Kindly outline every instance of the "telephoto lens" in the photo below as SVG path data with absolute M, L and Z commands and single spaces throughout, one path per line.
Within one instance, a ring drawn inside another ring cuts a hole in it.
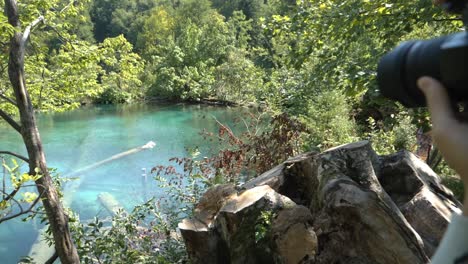
M 395 49 L 384 56 L 379 63 L 378 68 L 377 79 L 380 91 L 385 97 L 398 101 L 407 107 L 422 107 L 426 106 L 425 98 L 421 91 L 417 88 L 417 80 L 423 76 L 430 76 L 442 82 L 448 90 L 449 94 L 453 102 L 464 102 L 468 101 L 468 33 L 462 32 L 429 40 L 421 41 L 409 41 L 403 43 Z

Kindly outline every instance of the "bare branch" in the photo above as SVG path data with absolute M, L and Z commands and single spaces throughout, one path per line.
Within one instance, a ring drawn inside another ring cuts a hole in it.
M 61 9 L 60 13 L 62 13 L 66 11 L 68 9 L 73 5 L 75 4 L 76 0 L 72 0 L 62 9 Z
M 41 199 L 42 194 L 40 195 L 38 195 L 38 196 L 30 206 L 25 210 L 24 209 L 16 199 L 11 199 L 16 202 L 20 208 L 20 212 L 17 213 L 0 219 L 0 224 L 3 222 L 7 221 L 22 215 L 29 213 L 33 211 L 33 209 L 36 205 Z
M 71 44 L 71 47 L 75 50 L 76 50 L 75 46 L 74 46 L 72 41 L 67 38 L 63 36 L 57 28 L 50 25 L 48 25 L 48 28 L 52 29 L 58 36 L 59 40 L 63 43 L 67 43 Z
M 440 18 L 434 19 L 432 20 L 436 22 L 451 21 L 462 21 L 464 20 L 460 17 L 458 18 Z
M 1 64 L 0 73 L 1 74 L 3 74 L 7 68 L 9 66 L 6 64 L 2 65 Z
M 12 127 L 19 133 L 21 133 L 21 127 L 12 117 L 2 110 L 0 108 L 0 117 L 2 118 Z
M 7 195 L 6 196 L 2 201 L 8 201 L 12 200 L 15 201 L 14 197 L 19 191 L 21 187 L 21 186 L 15 189 L 9 194 L 3 191 L 1 191 L 3 195 Z M 21 209 L 21 205 L 18 204 Z
M 55 250 L 54 254 L 43 264 L 53 264 L 58 258 L 58 254 Z
M 242 142 L 234 133 L 231 128 L 230 128 L 226 125 L 222 124 L 216 117 L 212 115 L 212 117 L 218 125 L 219 126 L 224 129 L 228 134 L 236 143 L 237 144 L 242 143 Z
M 32 29 L 39 24 L 39 23 L 44 21 L 44 16 L 40 15 L 42 16 L 39 17 L 35 20 L 29 25 L 26 28 L 24 32 L 22 37 L 21 44 L 24 45 L 27 41 L 28 40 Z
M 17 107 L 17 105 L 15 101 L 13 99 L 9 98 L 1 93 L 0 94 L 0 99 L 2 99 L 13 105 Z
M 18 158 L 28 163 L 29 163 L 29 159 L 24 156 L 8 151 L 0 151 L 0 155 L 3 154 L 10 155 Z

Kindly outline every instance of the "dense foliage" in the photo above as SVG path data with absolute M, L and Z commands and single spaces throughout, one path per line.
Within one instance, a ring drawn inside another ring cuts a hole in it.
M 448 18 L 440 9 L 430 6 L 426 0 L 407 1 L 361 0 L 286 0 L 83 0 L 77 1 L 55 0 L 28 0 L 20 2 L 22 21 L 28 25 L 39 13 L 46 17 L 46 22 L 34 30 L 26 59 L 27 84 L 36 109 L 42 111 L 64 111 L 88 103 L 122 103 L 154 98 L 170 101 L 198 101 L 207 99 L 257 105 L 267 108 L 277 122 L 263 136 L 240 139 L 227 127 L 220 124 L 220 130 L 235 147 L 220 152 L 206 163 L 190 159 L 180 160 L 192 166 L 215 166 L 218 171 L 212 181 L 217 182 L 220 175 L 225 176 L 224 182 L 228 181 L 242 169 L 249 168 L 259 173 L 271 165 L 293 154 L 299 145 L 300 150 L 318 150 L 360 139 L 371 139 L 379 153 L 386 154 L 402 149 L 416 150 L 416 131 L 428 128 L 428 114 L 422 110 L 410 110 L 380 97 L 375 79 L 378 60 L 386 52 L 404 40 L 415 38 L 429 38 L 461 30 L 461 21 Z M 117 258 L 127 261 L 145 261 L 133 259 L 137 255 L 121 256 L 119 238 L 128 223 L 130 237 L 126 238 L 136 244 L 141 234 L 133 220 L 140 221 L 145 218 L 139 210 L 155 218 L 154 208 L 138 208 L 131 217 L 117 217 L 112 226 L 104 226 L 99 220 L 77 228 L 79 250 L 92 262 L 96 259 L 111 262 Z M 14 31 L 2 12 L 0 19 L 0 108 L 14 115 L 14 108 L 9 101 L 12 94 L 7 75 L 8 41 Z M 281 152 L 286 155 L 263 157 L 264 164 L 244 162 L 252 157 Z M 268 145 L 268 138 L 279 138 L 287 142 L 294 138 L 294 152 L 291 145 Z M 150 230 L 145 236 L 160 236 L 160 230 Z M 147 244 L 138 244 L 138 252 L 146 249 Z M 103 240 L 102 234 L 114 241 Z M 140 257 L 155 257 L 138 253 Z
M 306 1 L 248 0 L 229 1 L 205 0 L 152 0 L 124 1 L 110 0 L 75 1 L 72 6 L 63 0 L 54 2 L 33 1 L 24 3 L 24 21 L 31 21 L 36 13 L 46 13 L 47 23 L 36 30 L 42 33 L 33 35 L 33 43 L 26 60 L 27 80 L 36 108 L 42 111 L 66 110 L 88 102 L 119 103 L 151 98 L 195 101 L 210 99 L 243 103 L 261 103 L 278 112 L 285 112 L 300 119 L 310 128 L 305 143 L 310 148 L 323 148 L 361 138 L 370 138 L 389 146 L 388 151 L 393 151 L 401 137 L 380 135 L 379 131 L 388 135 L 397 135 L 403 126 L 395 127 L 402 120 L 410 120 L 405 132 L 414 135 L 417 128 L 427 125 L 427 116 L 424 112 L 405 111 L 397 105 L 379 97 L 375 79 L 377 62 L 382 55 L 403 40 L 414 38 L 427 38 L 459 30 L 461 23 L 456 20 L 448 20 L 440 9 L 428 6 L 426 1 L 336 1 L 310 0 Z M 6 97 L 11 97 L 6 74 L 6 52 L 0 56 L 0 93 Z M 0 18 L 2 51 L 7 49 L 6 43 L 12 32 L 2 14 Z M 13 110 L 8 102 L 0 100 L 2 109 Z

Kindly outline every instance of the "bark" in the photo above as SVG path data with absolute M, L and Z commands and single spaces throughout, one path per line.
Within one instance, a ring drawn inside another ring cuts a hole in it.
M 30 97 L 26 89 L 24 65 L 25 48 L 31 31 L 34 27 L 44 19 L 40 17 L 34 21 L 21 32 L 21 25 L 19 19 L 17 4 L 15 0 L 5 0 L 5 12 L 11 25 L 17 28 L 18 30 L 11 39 L 8 69 L 9 78 L 15 94 L 16 103 L 20 114 L 20 132 L 27 150 L 29 158 L 29 173 L 32 175 L 39 173 L 43 176 L 35 182 L 39 193 L 42 194 L 42 200 L 52 232 L 55 244 L 55 248 L 62 263 L 66 264 L 71 263 L 80 263 L 79 258 L 68 227 L 68 218 L 65 213 L 57 192 L 47 168 L 46 160 L 43 149 L 39 132 L 37 128 L 34 112 Z
M 208 191 L 197 206 L 194 218 L 184 220 L 179 226 L 188 250 L 190 261 L 196 263 L 303 263 L 319 264 L 338 263 L 382 264 L 407 263 L 427 263 L 437 247 L 448 224 L 452 213 L 460 213 L 460 204 L 442 184 L 440 178 L 426 164 L 411 153 L 403 151 L 390 156 L 378 156 L 373 150 L 369 142 L 364 141 L 338 147 L 322 153 L 306 153 L 290 159 L 240 187 L 241 193 L 225 195 L 214 189 Z M 269 212 L 270 219 L 265 221 L 265 212 Z

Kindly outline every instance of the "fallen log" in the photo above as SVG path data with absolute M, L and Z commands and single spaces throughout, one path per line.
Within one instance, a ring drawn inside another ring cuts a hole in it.
M 140 147 L 134 148 L 130 150 L 123 152 L 106 159 L 80 169 L 73 172 L 67 175 L 64 176 L 67 177 L 73 177 L 82 174 L 86 173 L 86 172 L 104 165 L 108 163 L 112 162 L 125 157 L 131 155 L 135 154 L 144 150 L 152 149 L 156 146 L 156 142 L 151 141 L 146 144 Z
M 107 192 L 103 192 L 98 195 L 98 199 L 101 204 L 111 216 L 112 216 L 116 215 L 118 211 L 124 210 L 120 203 L 117 200 L 113 195 Z

